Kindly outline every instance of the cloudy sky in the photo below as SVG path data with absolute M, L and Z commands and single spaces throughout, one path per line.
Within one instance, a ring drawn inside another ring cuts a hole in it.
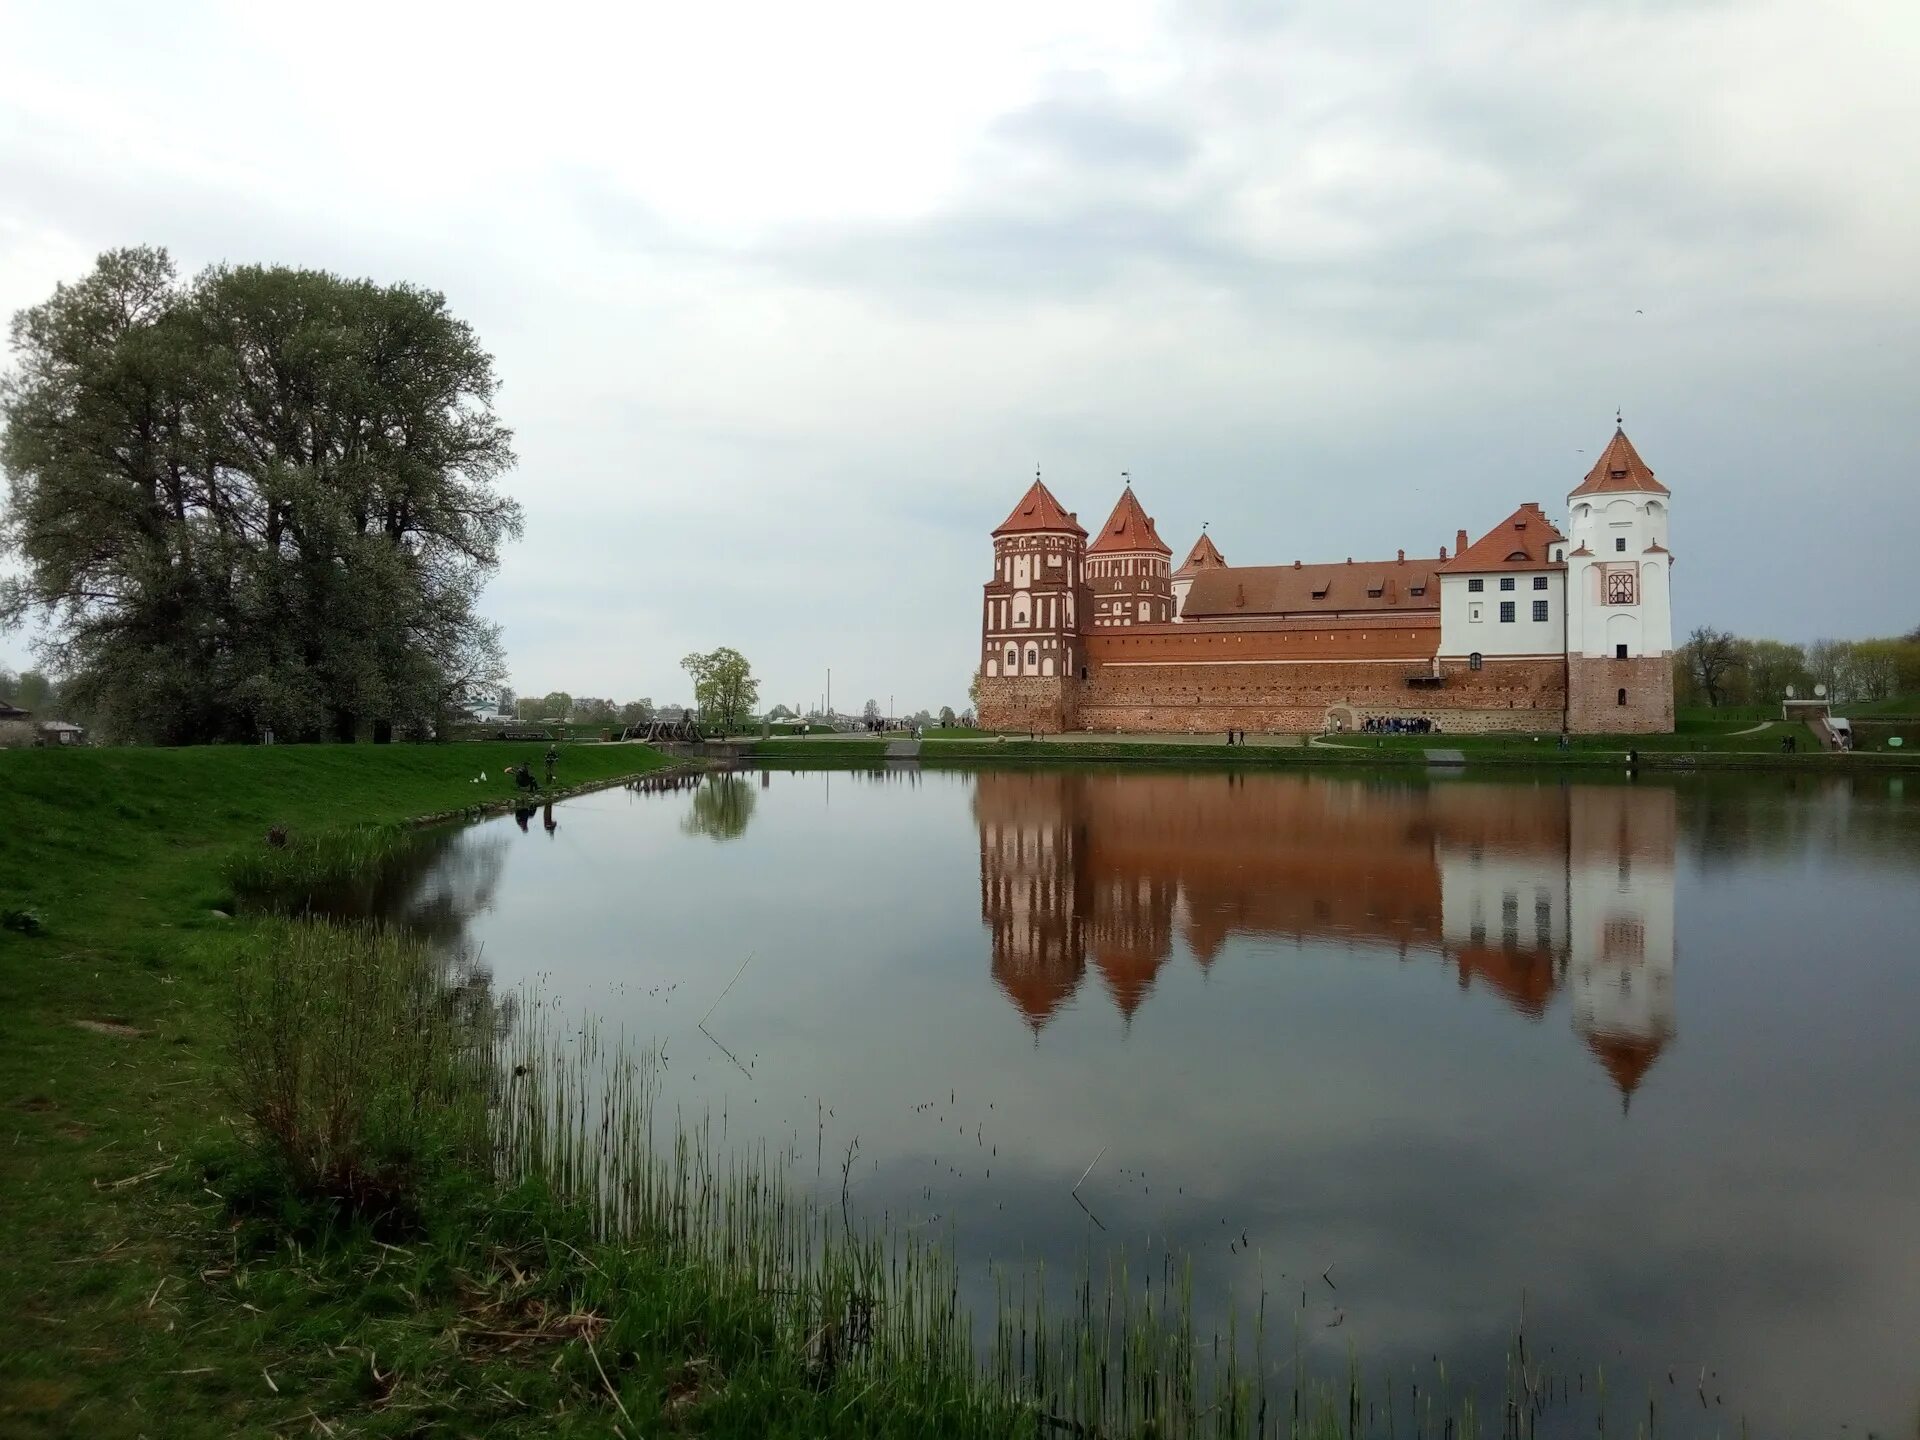
M 218 260 L 282 262 L 439 287 L 497 355 L 528 529 L 487 594 L 521 691 L 684 699 L 683 653 L 731 643 L 753 660 L 767 701 L 814 701 L 831 665 L 836 704 L 963 705 L 994 527 L 1035 471 L 1091 526 L 1113 505 L 1124 468 L 1178 553 L 1205 523 L 1232 563 L 1429 552 L 1533 499 L 1558 514 L 1623 407 L 1630 435 L 1675 495 L 1676 621 L 1800 639 L 1912 629 L 1920 327 L 1920 7 L 1907 0 L 1546 0 L 1131 3 L 497 6 L 0 3 L 0 311 L 33 304 L 111 245 L 164 244 L 187 271 Z M 19 634 L 0 636 L 0 664 L 28 659 Z

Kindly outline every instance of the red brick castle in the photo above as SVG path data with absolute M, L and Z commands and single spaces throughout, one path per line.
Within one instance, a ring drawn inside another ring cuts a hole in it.
M 978 685 L 980 722 L 985 728 L 1040 731 L 1309 732 L 1358 728 L 1365 717 L 1431 720 L 1441 732 L 1651 733 L 1673 729 L 1668 492 L 1619 427 L 1597 463 L 1570 495 L 1566 533 L 1536 504 L 1527 502 L 1472 544 L 1464 530 L 1434 557 L 1253 567 L 1231 565 L 1204 532 L 1179 567 L 1129 484 L 1093 540 L 1038 478 L 994 534 L 994 575 L 985 587 Z

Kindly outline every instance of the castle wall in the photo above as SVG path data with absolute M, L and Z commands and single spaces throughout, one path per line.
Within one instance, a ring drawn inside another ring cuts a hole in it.
M 1318 733 L 1335 725 L 1356 730 L 1364 717 L 1430 717 L 1444 733 L 1516 732 L 1558 733 L 1566 697 L 1564 662 L 1559 659 L 1488 659 L 1477 672 L 1465 662 L 1442 661 L 1439 685 L 1408 685 L 1409 676 L 1430 674 L 1432 659 L 1236 660 L 1230 662 L 1103 660 L 1110 637 L 1088 636 L 1090 671 L 1077 696 L 1077 728 L 1090 731 L 1204 733 L 1236 729 L 1272 733 Z

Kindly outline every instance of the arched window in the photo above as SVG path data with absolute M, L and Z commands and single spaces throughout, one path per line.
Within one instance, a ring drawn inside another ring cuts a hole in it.
M 1627 693 L 1626 689 L 1622 688 L 1617 691 L 1617 705 L 1624 707 L 1627 705 Z
M 1030 668 L 1038 664 L 1038 655 L 1037 648 L 1030 646 L 1027 651 L 1027 663 Z
M 1483 655 L 1479 652 L 1472 652 L 1469 657 L 1469 662 L 1470 670 L 1475 671 L 1480 671 L 1483 667 Z
M 1013 647 L 1009 647 L 1006 652 L 1006 663 L 1010 673 L 1017 669 L 1018 663 L 1018 653 L 1017 649 Z

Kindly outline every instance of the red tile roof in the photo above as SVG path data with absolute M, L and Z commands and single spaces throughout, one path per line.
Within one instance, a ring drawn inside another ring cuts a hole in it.
M 1286 615 L 1319 615 L 1348 612 L 1407 612 L 1438 611 L 1440 596 L 1434 573 L 1440 562 L 1430 558 L 1287 566 L 1235 567 L 1201 570 L 1195 577 L 1182 613 L 1185 619 L 1237 619 Z
M 1088 554 L 1152 552 L 1171 557 L 1171 550 L 1158 536 L 1151 518 L 1146 514 L 1128 485 L 1094 543 L 1089 548 Z
M 992 532 L 994 536 L 1024 532 L 1046 531 L 1070 533 L 1084 537 L 1086 533 L 1072 513 L 1065 510 L 1038 477 L 1004 522 Z
M 1669 490 L 1655 478 L 1654 474 L 1639 456 L 1621 428 L 1617 429 L 1606 449 L 1580 485 L 1571 494 L 1570 498 L 1596 493 L 1627 492 L 1670 494 Z
M 1173 573 L 1177 576 L 1191 574 L 1207 568 L 1223 568 L 1227 563 L 1204 530 L 1181 566 Z
M 1548 568 L 1555 564 L 1551 557 L 1550 545 L 1564 542 L 1565 538 L 1536 503 L 1528 502 L 1476 542 L 1439 568 L 1448 573 L 1477 573 Z

